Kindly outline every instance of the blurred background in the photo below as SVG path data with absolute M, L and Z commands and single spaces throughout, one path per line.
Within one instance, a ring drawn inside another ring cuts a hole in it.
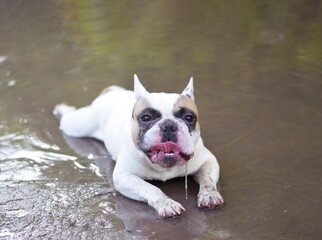
M 159 1 L 138 0 L 134 1 L 32 0 L 0 0 L 0 239 L 7 239 L 93 239 L 146 239 L 321 239 L 322 190 L 320 186 L 322 178 L 322 2 L 318 0 L 270 1 L 259 0 Z M 192 75 L 195 80 L 195 94 L 201 117 L 201 132 L 206 145 L 218 158 L 221 169 L 220 189 L 227 205 L 215 211 L 199 210 L 196 206 L 197 185 L 189 178 L 189 200 L 185 199 L 184 180 L 180 179 L 158 184 L 166 193 L 181 203 L 187 210 L 183 216 L 176 219 L 161 221 L 147 205 L 124 198 L 114 191 L 111 175 L 114 165 L 103 145 L 91 139 L 75 139 L 64 136 L 58 129 L 58 120 L 51 114 L 56 103 L 67 102 L 78 107 L 90 104 L 103 88 L 113 84 L 132 89 L 135 72 L 149 91 L 182 92 Z

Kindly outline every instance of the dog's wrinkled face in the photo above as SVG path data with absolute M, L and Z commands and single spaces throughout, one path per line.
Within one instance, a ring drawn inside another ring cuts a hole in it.
M 133 110 L 133 116 L 132 137 L 136 147 L 146 155 L 152 163 L 160 165 L 162 167 L 169 168 L 178 165 L 183 165 L 193 156 L 195 146 L 200 136 L 200 127 L 198 121 L 198 111 L 194 102 L 192 80 L 182 94 L 148 93 L 140 83 L 138 79 L 136 80 L 134 91 L 137 101 Z

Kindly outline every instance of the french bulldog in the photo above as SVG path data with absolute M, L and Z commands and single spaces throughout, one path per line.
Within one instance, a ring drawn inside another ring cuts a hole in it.
M 195 179 L 200 185 L 197 200 L 198 207 L 212 209 L 223 206 L 224 201 L 217 189 L 217 184 L 219 177 L 219 166 L 216 158 L 204 145 L 200 133 L 199 116 L 194 97 L 193 77 L 191 78 L 188 85 L 181 94 L 173 93 L 150 93 L 145 89 L 136 75 L 134 75 L 134 91 L 129 91 L 117 86 L 112 86 L 106 89 L 88 106 L 79 109 L 65 104 L 60 104 L 55 107 L 54 114 L 60 116 L 60 128 L 66 135 L 74 137 L 92 137 L 103 141 L 108 151 L 116 162 L 113 177 L 115 189 L 122 194 L 132 199 L 145 202 L 155 209 L 160 218 L 176 217 L 182 214 L 185 210 L 183 206 L 169 197 L 158 188 L 144 180 L 159 180 L 164 181 L 177 177 L 188 175 L 193 175 Z

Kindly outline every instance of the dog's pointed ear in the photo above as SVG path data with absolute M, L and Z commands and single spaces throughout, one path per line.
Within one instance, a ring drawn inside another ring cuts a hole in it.
M 191 77 L 187 86 L 182 93 L 182 95 L 185 95 L 189 97 L 189 99 L 190 97 L 193 102 L 194 100 L 194 92 L 193 81 L 193 77 Z
M 144 88 L 144 87 L 141 83 L 137 75 L 135 73 L 134 76 L 134 91 L 135 99 L 137 100 L 142 97 L 146 96 L 146 95 L 150 93 Z

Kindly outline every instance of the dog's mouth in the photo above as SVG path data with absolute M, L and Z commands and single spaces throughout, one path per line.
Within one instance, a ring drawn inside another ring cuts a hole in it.
M 180 165 L 181 166 L 185 164 L 192 156 L 193 158 L 193 153 L 191 154 L 187 154 L 182 152 L 180 148 L 176 143 L 168 141 L 169 142 L 160 143 L 153 145 L 150 150 L 149 150 L 145 152 L 147 156 L 148 156 L 152 163 L 157 164 L 161 166 L 166 168 L 170 168 L 176 165 Z

